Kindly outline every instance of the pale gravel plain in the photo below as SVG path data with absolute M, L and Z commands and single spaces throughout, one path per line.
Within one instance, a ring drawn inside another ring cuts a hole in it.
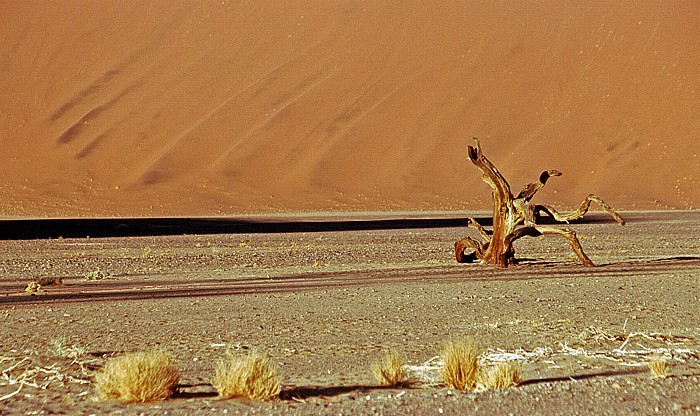
M 700 212 L 624 212 L 628 225 L 621 227 L 597 213 L 569 226 L 578 231 L 585 249 L 598 268 L 578 266 L 565 241 L 552 237 L 520 240 L 515 246 L 522 263 L 511 269 L 454 263 L 451 243 L 469 231 L 459 227 L 304 233 L 228 234 L 0 241 L 0 371 L 0 397 L 14 393 L 25 376 L 21 391 L 0 402 L 0 414 L 299 414 L 698 414 L 700 404 Z M 438 355 L 445 340 L 458 335 L 473 335 L 482 345 L 485 366 L 502 356 L 522 360 L 524 384 L 514 389 L 478 393 L 457 391 L 420 382 L 408 389 L 381 389 L 371 375 L 369 364 L 388 348 L 398 348 L 411 366 L 419 366 Z M 176 357 L 183 376 L 178 394 L 167 402 L 139 405 L 98 401 L 92 384 L 94 374 L 111 354 L 155 348 L 171 351 Z M 238 399 L 218 400 L 210 383 L 214 363 L 227 348 L 262 350 L 277 365 L 284 387 L 281 399 L 261 404 Z M 653 356 L 665 357 L 670 367 L 668 379 L 654 379 L 643 364 Z M 31 296 L 23 291 L 30 281 L 49 277 L 62 277 L 62 286 L 47 286 L 44 293 Z M 77 358 L 58 357 L 55 341 L 84 349 L 85 355 Z

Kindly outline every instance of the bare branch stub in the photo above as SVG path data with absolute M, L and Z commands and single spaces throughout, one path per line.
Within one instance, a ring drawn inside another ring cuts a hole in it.
M 475 146 L 468 146 L 468 158 L 482 173 L 482 180 L 492 188 L 493 206 L 493 230 L 487 230 L 470 217 L 468 226 L 478 231 L 482 241 L 467 236 L 455 243 L 455 253 L 457 261 L 461 263 L 479 261 L 504 267 L 515 264 L 513 243 L 518 239 L 527 236 L 552 235 L 560 235 L 568 240 L 574 252 L 584 266 L 595 266 L 585 253 L 574 230 L 537 225 L 537 220 L 543 213 L 558 222 L 566 222 L 581 218 L 588 212 L 591 202 L 596 202 L 620 224 L 624 226 L 625 222 L 620 215 L 601 199 L 594 195 L 588 195 L 577 209 L 570 213 L 562 214 L 551 206 L 542 204 L 531 204 L 531 198 L 545 185 L 549 178 L 562 175 L 558 170 L 548 170 L 541 173 L 537 181 L 526 185 L 517 197 L 513 197 L 508 182 L 490 161 L 483 155 L 478 138 L 474 138 Z

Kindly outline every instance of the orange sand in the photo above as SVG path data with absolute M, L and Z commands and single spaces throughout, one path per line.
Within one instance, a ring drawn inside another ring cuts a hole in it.
M 559 169 L 565 175 L 550 182 L 537 198 L 564 207 L 577 205 L 587 193 L 596 193 L 617 209 L 700 208 L 700 5 L 697 1 L 591 2 L 325 1 L 51 1 L 0 1 L 0 176 L 0 216 L 110 216 L 221 215 L 249 212 L 388 210 L 490 209 L 489 192 L 476 169 L 466 161 L 466 147 L 473 135 L 481 138 L 484 151 L 510 181 L 515 192 L 545 169 Z

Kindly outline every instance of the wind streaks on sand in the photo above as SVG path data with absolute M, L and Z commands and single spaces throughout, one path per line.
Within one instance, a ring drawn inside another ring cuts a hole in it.
M 4 93 L 0 101 L 0 143 L 4 150 L 0 214 L 37 216 L 108 215 L 218 215 L 222 213 L 325 210 L 485 209 L 488 205 L 488 190 L 465 161 L 467 142 L 477 135 L 511 183 L 524 185 L 545 169 L 558 169 L 566 174 L 542 192 L 542 197 L 560 206 L 573 206 L 589 192 L 601 195 L 618 209 L 698 208 L 700 201 L 700 152 L 697 77 L 699 40 L 694 1 L 644 3 L 644 8 L 625 4 L 550 4 L 412 3 L 401 8 L 369 1 L 347 4 L 299 1 L 282 10 L 271 4 L 206 0 L 193 5 L 170 4 L 164 7 L 133 0 L 118 2 L 110 0 L 74 13 L 74 5 L 64 4 L 47 9 L 23 1 L 5 5 L 3 35 L 0 41 Z

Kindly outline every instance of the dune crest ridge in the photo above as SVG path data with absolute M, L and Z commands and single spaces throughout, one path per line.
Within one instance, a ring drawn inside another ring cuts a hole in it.
M 153 2 L 109 0 L 101 2 L 5 2 L 0 5 L 0 142 L 3 150 L 0 216 L 169 216 L 308 211 L 490 209 L 489 191 L 465 156 L 474 135 L 515 189 L 535 180 L 543 169 L 558 169 L 565 174 L 548 184 L 537 198 L 564 207 L 577 205 L 587 193 L 597 193 L 617 209 L 700 209 L 700 101 L 698 73 L 700 66 L 700 9 L 695 1 L 623 3 L 619 2 L 402 2 L 400 7 L 375 1 L 297 1 L 288 3 L 244 1 Z

